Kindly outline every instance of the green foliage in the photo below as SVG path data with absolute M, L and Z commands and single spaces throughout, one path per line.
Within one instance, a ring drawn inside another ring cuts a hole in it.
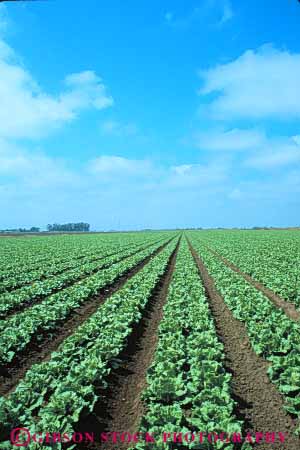
M 15 391 L 7 397 L 0 400 L 0 419 L 4 427 L 8 430 L 21 424 L 31 430 L 55 432 L 56 431 L 72 433 L 73 428 L 83 410 L 92 410 L 97 399 L 95 392 L 95 384 L 106 386 L 105 378 L 109 373 L 112 367 L 118 362 L 117 358 L 126 344 L 126 340 L 132 331 L 134 324 L 140 320 L 142 312 L 156 284 L 163 273 L 171 254 L 175 248 L 177 240 L 173 239 L 158 256 L 153 257 L 147 265 L 114 294 L 86 321 L 69 337 L 63 342 L 57 351 L 52 353 L 50 360 L 33 366 L 26 374 L 25 378 L 19 383 Z M 57 443 L 52 448 L 61 449 L 61 444 Z
M 169 288 L 163 319 L 160 324 L 158 332 L 159 339 L 153 362 L 147 373 L 147 387 L 143 393 L 143 399 L 146 411 L 141 420 L 140 429 L 143 433 L 147 431 L 161 436 L 164 431 L 186 432 L 190 431 L 241 432 L 241 422 L 236 419 L 233 412 L 234 402 L 230 393 L 230 383 L 231 375 L 224 370 L 223 363 L 223 346 L 218 340 L 215 328 L 196 266 L 185 240 L 181 244 L 178 253 L 175 270 Z M 214 448 L 232 448 L 232 444 L 221 442 L 216 443 Z M 171 442 L 165 443 L 158 441 L 158 448 L 173 448 Z M 197 442 L 190 443 L 184 442 L 181 445 L 197 449 Z M 137 448 L 150 449 L 150 445 L 142 441 Z M 200 448 L 211 448 L 211 444 L 205 443 Z
M 8 319 L 0 321 L 0 364 L 12 361 L 16 353 L 24 349 L 33 337 L 37 337 L 42 333 L 53 330 L 75 309 L 81 305 L 89 298 L 96 295 L 103 288 L 110 285 L 119 277 L 135 266 L 141 261 L 154 252 L 162 243 L 156 243 L 147 248 L 112 265 L 79 282 L 48 297 L 40 303 L 15 315 Z
M 281 309 L 276 307 L 271 301 L 249 283 L 240 275 L 229 268 L 206 248 L 202 243 L 200 237 L 191 232 L 189 236 L 195 249 L 198 251 L 214 281 L 215 285 L 233 314 L 235 318 L 245 323 L 250 342 L 255 352 L 270 361 L 271 365 L 268 371 L 271 381 L 275 383 L 286 400 L 286 409 L 291 413 L 299 417 L 300 412 L 300 325 L 289 319 Z
M 43 268 L 39 270 L 40 278 L 48 277 L 46 279 L 36 280 L 37 272 L 33 275 L 35 277 L 32 283 L 4 294 L 0 295 L 0 316 L 4 317 L 12 310 L 25 304 L 30 304 L 37 298 L 40 300 L 44 297 L 48 296 L 58 290 L 62 290 L 70 284 L 80 281 L 82 278 L 87 277 L 102 269 L 109 267 L 125 258 L 145 249 L 153 244 L 163 243 L 161 240 L 153 242 L 153 239 L 141 244 L 132 244 L 129 248 L 125 247 L 121 248 L 118 252 L 114 251 L 114 247 L 110 244 L 107 249 L 103 248 L 101 253 L 91 253 L 88 257 L 78 259 L 62 264 L 55 265 L 56 269 L 49 272 L 44 270 Z M 10 284 L 11 284 L 19 277 L 10 277 Z M 1 329 L 1 320 L 0 322 L 0 331 Z M 32 277 L 32 273 L 28 276 Z
M 252 231 L 207 231 L 201 232 L 201 242 L 207 245 L 237 266 L 244 272 L 250 275 L 256 280 L 262 283 L 283 298 L 292 302 L 298 307 L 300 307 L 300 235 L 299 231 L 283 230 L 254 232 Z

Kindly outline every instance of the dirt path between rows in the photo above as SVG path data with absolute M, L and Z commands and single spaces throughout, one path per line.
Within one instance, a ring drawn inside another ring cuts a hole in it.
M 8 395 L 14 390 L 18 382 L 22 379 L 33 364 L 40 363 L 51 358 L 51 353 L 56 350 L 61 343 L 69 336 L 85 321 L 114 293 L 121 288 L 131 278 L 138 272 L 156 255 L 163 250 L 170 240 L 158 248 L 156 251 L 136 265 L 136 266 L 120 277 L 111 285 L 104 288 L 94 297 L 84 302 L 80 307 L 73 311 L 71 315 L 52 332 L 52 334 L 48 333 L 45 334 L 42 341 L 33 340 L 20 354 L 18 354 L 10 364 L 4 367 L 0 367 L 0 395 Z M 177 236 L 171 239 L 177 239 Z
M 241 270 L 236 266 L 216 251 L 209 247 L 205 245 L 208 250 L 217 257 L 228 267 L 240 275 L 249 283 L 264 294 L 268 299 L 272 301 L 275 306 L 281 308 L 286 315 L 293 321 L 300 321 L 300 311 L 297 310 L 294 304 L 288 301 L 283 299 L 270 289 L 265 286 L 261 283 L 254 279 L 249 275 Z
M 263 450 L 300 450 L 300 439 L 292 434 L 296 429 L 295 422 L 283 409 L 284 399 L 269 378 L 266 372 L 270 364 L 255 354 L 250 344 L 246 329 L 243 323 L 234 318 L 231 312 L 218 292 L 211 277 L 199 256 L 192 247 L 190 247 L 204 285 L 218 335 L 224 347 L 226 369 L 232 374 L 232 383 L 233 397 L 237 403 L 236 414 L 238 418 L 244 421 L 244 433 L 267 432 L 281 432 L 286 433 L 286 439 L 284 443 L 277 442 L 272 444 L 255 444 L 253 448 Z
M 8 319 L 22 311 L 26 308 L 29 309 L 41 303 L 51 296 L 58 293 L 63 290 L 75 285 L 80 282 L 99 272 L 119 263 L 124 260 L 131 257 L 140 252 L 143 251 L 152 246 L 156 243 L 152 243 L 145 246 L 142 246 L 134 251 L 130 255 L 124 256 L 120 256 L 120 258 L 112 263 L 105 263 L 101 265 L 101 260 L 106 258 L 117 254 L 117 252 L 107 256 L 99 258 L 99 265 L 87 273 L 83 274 L 75 279 L 64 282 L 60 287 L 54 288 L 46 294 L 41 295 L 37 297 L 24 302 L 21 302 L 13 307 L 5 314 L 0 315 L 0 320 Z M 12 291 L 12 295 L 13 293 L 16 291 Z
M 49 272 L 48 274 L 41 275 L 40 278 L 34 278 L 26 282 L 20 282 L 20 284 L 7 288 L 0 292 L 0 296 L 13 293 L 25 287 L 27 287 L 37 282 L 41 282 L 59 275 L 70 270 L 72 270 L 78 266 L 70 266 L 66 268 L 57 270 L 53 268 L 53 272 Z M 125 246 L 124 249 L 120 249 L 108 254 L 95 256 L 87 261 L 84 262 L 84 264 L 93 262 L 100 261 L 105 258 L 112 256 L 120 252 L 120 250 L 128 250 L 130 246 Z M 75 258 L 64 261 L 67 262 L 80 262 L 81 259 L 87 258 L 87 255 L 81 255 Z M 35 270 L 34 268 L 28 272 L 34 272 Z M 9 279 L 11 277 L 11 273 L 7 278 L 5 279 Z M 0 284 L 3 280 L 0 277 Z
M 96 405 L 93 412 L 79 422 L 76 431 L 87 432 L 94 432 L 95 442 L 78 448 L 79 449 L 97 450 L 105 446 L 105 450 L 111 450 L 119 448 L 125 449 L 135 445 L 121 442 L 115 443 L 111 442 L 100 443 L 100 436 L 102 432 L 119 431 L 133 433 L 138 431 L 139 422 L 144 412 L 143 403 L 141 399 L 141 394 L 146 386 L 146 377 L 147 369 L 151 365 L 157 345 L 158 339 L 157 331 L 163 315 L 163 308 L 166 301 L 169 284 L 174 270 L 180 239 L 176 248 L 170 258 L 167 269 L 157 284 L 145 308 L 143 316 L 132 332 L 128 340 L 127 345 L 119 357 L 122 361 L 121 366 L 112 372 L 108 378 L 108 389 L 99 388 L 98 393 L 102 398 Z

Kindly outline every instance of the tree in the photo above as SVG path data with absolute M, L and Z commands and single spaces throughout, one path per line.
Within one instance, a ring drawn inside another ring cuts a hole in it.
M 64 231 L 71 232 L 88 232 L 90 228 L 90 224 L 81 222 L 79 223 L 74 223 L 58 224 L 56 223 L 47 225 L 47 230 L 50 232 L 56 231 L 59 232 L 66 232 Z
M 31 227 L 29 231 L 32 232 L 40 232 L 40 228 L 36 227 Z

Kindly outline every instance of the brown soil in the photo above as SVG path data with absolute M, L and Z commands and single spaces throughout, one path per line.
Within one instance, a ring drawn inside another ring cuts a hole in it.
M 40 303 L 46 299 L 46 298 L 72 286 L 81 281 L 100 271 L 112 266 L 126 259 L 135 255 L 140 252 L 145 250 L 150 247 L 154 245 L 154 243 L 141 247 L 129 255 L 121 257 L 116 261 L 112 263 L 108 263 L 96 268 L 92 270 L 87 274 L 84 274 L 74 280 L 67 282 L 62 286 L 56 289 L 53 289 L 50 294 L 42 295 L 33 299 L 29 299 L 27 302 L 23 302 L 17 305 L 12 309 L 8 311 L 6 315 L 0 315 L 0 319 L 10 318 L 12 316 L 23 310 L 27 305 L 27 309 L 28 309 Z M 104 258 L 99 258 L 99 261 Z M 108 257 L 114 254 L 106 256 Z
M 243 277 L 246 281 L 252 285 L 258 290 L 262 292 L 267 298 L 272 301 L 274 305 L 282 309 L 289 318 L 294 321 L 300 321 L 300 312 L 296 309 L 295 305 L 283 299 L 261 283 L 252 278 L 251 276 L 243 272 L 236 266 L 217 252 L 214 250 L 206 246 L 207 249 L 221 260 L 224 264 Z
M 4 367 L 0 367 L 0 395 L 7 395 L 13 391 L 17 384 L 24 376 L 32 365 L 49 359 L 52 352 L 56 350 L 63 340 L 69 336 L 85 321 L 115 292 L 121 288 L 124 284 L 147 264 L 149 260 L 159 253 L 168 243 L 169 241 L 158 248 L 154 253 L 143 260 L 136 266 L 120 277 L 111 285 L 104 288 L 94 297 L 84 302 L 82 306 L 73 311 L 71 315 L 53 331 L 42 336 L 38 340 L 34 338 L 24 350 L 16 356 L 12 362 Z
M 38 278 L 34 278 L 31 280 L 26 282 L 22 282 L 12 287 L 7 288 L 0 293 L 2 295 L 13 292 L 24 287 L 29 286 L 36 282 L 44 281 L 44 280 L 53 278 L 63 273 L 76 268 L 73 266 L 62 269 L 53 271 L 48 274 L 42 275 Z M 91 259 L 85 263 L 100 261 L 105 258 L 118 254 L 120 250 L 106 255 L 100 255 Z M 71 262 L 76 261 L 80 262 L 80 260 L 87 257 L 87 255 L 82 255 L 77 257 L 70 260 Z M 0 281 L 9 278 L 9 276 L 4 278 L 0 277 Z M 124 251 L 128 249 L 127 247 L 124 247 Z M 36 269 L 32 269 L 29 271 L 33 271 Z
M 237 403 L 236 414 L 239 419 L 244 420 L 244 433 L 267 432 L 282 432 L 286 434 L 286 439 L 283 445 L 278 442 L 271 444 L 261 443 L 253 446 L 262 450 L 284 450 L 300 450 L 300 439 L 293 435 L 295 428 L 295 421 L 283 410 L 284 399 L 269 379 L 266 371 L 270 364 L 255 354 L 250 344 L 246 329 L 243 323 L 234 318 L 231 312 L 217 291 L 213 281 L 203 263 L 191 246 L 192 253 L 198 266 L 200 275 L 201 276 L 219 337 L 224 346 L 226 368 L 232 375 L 232 385 L 233 397 Z
M 107 380 L 108 384 L 108 389 L 97 388 L 97 393 L 101 399 L 96 405 L 93 413 L 81 418 L 76 431 L 94 432 L 95 443 L 77 448 L 95 450 L 100 449 L 104 444 L 106 450 L 112 450 L 116 448 L 126 449 L 133 444 L 119 442 L 115 444 L 112 442 L 100 443 L 100 436 L 102 432 L 117 431 L 133 433 L 138 431 L 139 423 L 144 410 L 141 394 L 146 386 L 146 373 L 153 359 L 157 344 L 158 338 L 157 332 L 159 324 L 163 316 L 163 309 L 166 299 L 169 285 L 175 265 L 179 242 L 171 257 L 166 271 L 157 284 L 145 308 L 142 319 L 135 325 L 133 331 L 128 339 L 126 347 L 119 357 L 122 361 L 121 367 L 112 371 Z

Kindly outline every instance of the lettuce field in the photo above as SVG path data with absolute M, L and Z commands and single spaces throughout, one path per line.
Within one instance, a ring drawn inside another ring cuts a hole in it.
M 0 238 L 0 449 L 15 449 L 21 444 L 12 441 L 12 430 L 22 428 L 41 438 L 28 440 L 23 448 L 36 449 L 172 449 L 261 449 L 300 450 L 300 232 L 296 230 L 177 230 L 171 231 L 8 237 Z M 85 442 L 66 436 L 90 436 Z M 26 434 L 24 430 L 17 435 L 21 442 Z

